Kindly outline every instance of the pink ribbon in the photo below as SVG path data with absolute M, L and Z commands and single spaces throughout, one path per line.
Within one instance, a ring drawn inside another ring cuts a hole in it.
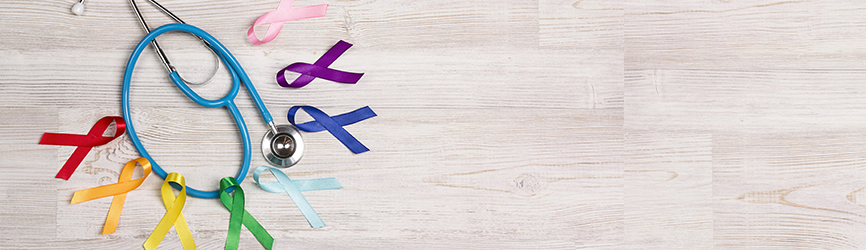
M 328 4 L 324 4 L 297 8 L 292 7 L 294 0 L 281 0 L 277 9 L 260 16 L 248 30 L 248 40 L 255 45 L 260 45 L 271 41 L 276 38 L 283 26 L 283 22 L 305 19 L 325 16 Z M 258 40 L 254 32 L 254 27 L 261 24 L 270 24 L 263 40 Z

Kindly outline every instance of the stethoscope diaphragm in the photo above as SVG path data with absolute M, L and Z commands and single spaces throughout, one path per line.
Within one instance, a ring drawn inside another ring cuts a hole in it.
M 277 125 L 275 133 L 274 130 L 268 130 L 262 140 L 262 154 L 269 163 L 277 167 L 284 168 L 290 167 L 297 163 L 302 157 L 305 146 L 302 138 L 297 128 L 291 125 Z

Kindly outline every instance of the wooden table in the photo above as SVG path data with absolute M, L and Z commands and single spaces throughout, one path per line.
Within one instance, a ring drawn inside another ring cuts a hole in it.
M 246 31 L 257 17 L 276 8 L 278 0 L 163 1 L 163 5 L 188 22 L 209 32 L 229 48 L 245 68 L 277 122 L 286 124 L 285 112 L 294 105 L 314 105 L 333 116 L 369 105 L 379 116 L 345 127 L 372 151 L 354 155 L 328 133 L 303 133 L 308 148 L 300 163 L 284 172 L 294 179 L 337 177 L 344 189 L 303 193 L 328 226 L 312 229 L 286 194 L 264 192 L 249 176 L 243 184 L 247 199 L 246 209 L 276 238 L 275 249 L 744 249 L 856 249 L 866 247 L 866 141 L 866 42 L 866 1 L 642 1 L 550 0 L 528 1 L 295 1 L 295 7 L 329 3 L 327 17 L 288 22 L 274 42 L 256 46 L 246 40 Z M 0 1 L 0 145 L 0 249 L 138 249 L 165 212 L 158 190 L 163 180 L 152 176 L 128 195 L 116 233 L 100 235 L 111 198 L 69 205 L 73 191 L 114 183 L 124 163 L 140 156 L 126 135 L 92 150 L 68 181 L 53 178 L 75 147 L 37 145 L 44 132 L 85 134 L 100 117 L 121 115 L 121 79 L 130 51 L 144 34 L 126 1 L 87 0 L 84 16 L 70 14 L 71 1 Z M 151 49 L 144 52 L 133 77 L 131 121 L 148 150 L 167 171 L 183 173 L 192 188 L 216 190 L 220 178 L 237 174 L 243 147 L 228 110 L 199 107 L 174 87 Z M 330 66 L 365 75 L 358 84 L 342 84 L 320 79 L 301 89 L 284 89 L 275 83 L 274 73 L 293 62 L 313 62 L 340 39 L 355 45 Z M 183 210 L 199 249 L 220 249 L 224 246 L 230 213 L 216 200 L 189 198 Z M 191 36 L 173 32 L 159 38 L 180 73 L 199 80 L 209 75 L 214 57 Z M 252 167 L 266 164 L 256 146 L 267 128 L 244 89 L 237 100 L 253 138 Z M 229 76 L 223 68 L 214 82 L 194 89 L 207 98 L 220 98 L 228 89 Z M 171 21 L 143 1 L 139 4 L 154 27 Z M 247 229 L 241 229 L 241 249 L 262 249 Z M 181 248 L 173 229 L 160 245 L 167 250 Z

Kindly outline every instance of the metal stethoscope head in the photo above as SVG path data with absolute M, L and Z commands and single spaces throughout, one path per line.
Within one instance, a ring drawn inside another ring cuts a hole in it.
M 265 134 L 262 140 L 262 153 L 266 160 L 271 164 L 278 167 L 287 168 L 292 166 L 298 162 L 301 158 L 305 148 L 303 140 L 297 128 L 291 125 L 285 125 L 273 126 L 273 122 L 269 123 L 272 129 Z

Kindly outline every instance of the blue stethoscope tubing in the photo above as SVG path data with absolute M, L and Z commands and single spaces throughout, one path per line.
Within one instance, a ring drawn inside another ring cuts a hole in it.
M 190 89 L 188 85 L 182 81 L 177 72 L 173 71 L 169 74 L 170 78 L 179 89 L 192 100 L 203 106 L 212 108 L 219 107 L 224 107 L 228 108 L 234 119 L 241 134 L 244 148 L 243 163 L 236 177 L 238 184 L 242 182 L 249 169 L 251 154 L 251 143 L 248 130 L 241 114 L 233 101 L 239 91 L 240 81 L 244 85 L 258 109 L 266 124 L 272 122 L 272 118 L 247 75 L 234 56 L 217 40 L 212 36 L 199 28 L 186 24 L 174 23 L 159 27 L 148 33 L 137 45 L 129 58 L 123 79 L 122 94 L 122 106 L 123 116 L 126 121 L 126 132 L 140 155 L 150 161 L 154 173 L 164 179 L 168 175 L 149 154 L 142 144 L 135 131 L 129 106 L 129 96 L 132 74 L 139 56 L 152 40 L 164 33 L 172 31 L 183 31 L 199 37 L 208 42 L 210 47 L 219 57 L 231 74 L 233 84 L 228 94 L 222 98 L 215 100 L 204 99 Z M 219 190 L 209 191 L 203 191 L 187 187 L 187 194 L 200 198 L 219 198 Z

